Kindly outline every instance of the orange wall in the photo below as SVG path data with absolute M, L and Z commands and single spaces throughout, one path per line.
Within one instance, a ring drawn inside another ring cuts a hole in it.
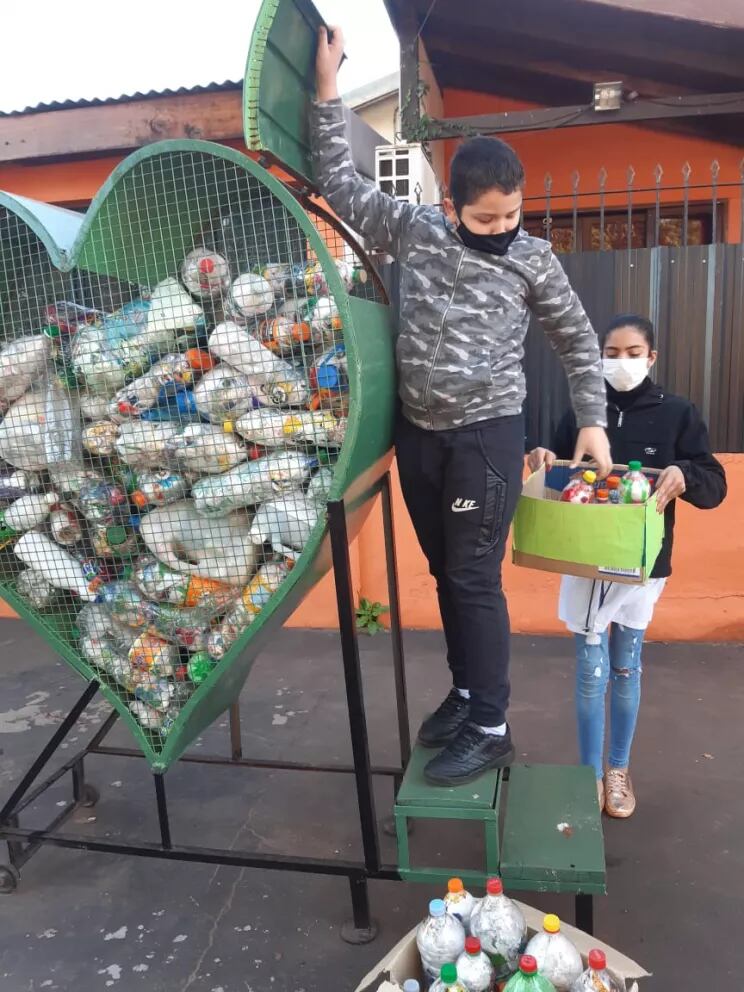
M 730 496 L 718 510 L 700 512 L 683 503 L 679 506 L 675 537 L 674 573 L 657 608 L 649 637 L 658 640 L 744 640 L 744 528 L 740 494 L 744 488 L 744 455 L 720 455 L 727 472 Z M 394 499 L 403 624 L 412 628 L 436 628 L 440 626 L 434 584 L 418 546 L 395 475 Z M 556 617 L 559 576 L 513 566 L 508 551 L 504 579 L 514 633 L 553 634 L 565 632 Z M 384 565 L 380 510 L 377 506 L 358 537 L 355 560 L 361 594 L 373 600 L 388 602 Z M 328 627 L 337 623 L 332 584 L 329 577 L 309 595 L 290 621 L 291 626 Z
M 539 211 L 543 205 L 545 173 L 550 173 L 552 180 L 552 212 L 571 211 L 572 172 L 580 172 L 580 191 L 595 192 L 599 186 L 598 175 L 603 166 L 608 171 L 606 190 L 626 188 L 628 166 L 635 168 L 635 189 L 654 187 L 654 171 L 658 163 L 663 169 L 661 201 L 672 203 L 682 203 L 681 189 L 663 190 L 664 186 L 682 186 L 682 167 L 687 161 L 691 167 L 690 185 L 703 184 L 706 189 L 690 190 L 690 201 L 710 202 L 711 162 L 719 161 L 719 201 L 724 202 L 728 241 L 739 240 L 741 219 L 740 176 L 741 148 L 679 134 L 668 134 L 636 126 L 614 124 L 502 135 L 519 154 L 526 168 L 528 211 Z M 521 109 L 532 109 L 532 105 L 487 95 L 456 90 L 444 90 L 444 110 L 446 118 Z M 654 205 L 654 191 L 633 194 L 633 205 Z M 607 209 L 627 206 L 627 195 L 606 198 Z M 595 208 L 599 202 L 596 197 L 580 197 L 578 209 Z M 450 161 L 458 143 L 447 140 L 446 161 Z M 737 184 L 726 188 L 725 183 Z

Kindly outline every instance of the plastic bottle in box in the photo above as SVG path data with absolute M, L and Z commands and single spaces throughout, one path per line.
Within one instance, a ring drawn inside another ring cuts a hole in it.
M 425 976 L 429 982 L 436 981 L 443 965 L 452 963 L 464 950 L 466 934 L 461 922 L 455 917 L 447 913 L 444 901 L 440 899 L 433 899 L 429 905 L 429 915 L 419 926 L 416 933 L 416 940 Z
M 597 479 L 596 473 L 591 470 L 586 470 L 577 477 L 573 478 L 569 482 L 564 488 L 561 495 L 561 501 L 565 502 L 581 504 L 586 504 L 594 501 L 595 495 L 594 487 Z
M 614 474 L 609 476 L 605 481 L 605 485 L 608 491 L 609 497 L 609 502 L 612 504 L 618 504 L 620 501 L 620 493 L 619 489 L 620 485 L 620 477 Z
M 114 419 L 127 419 L 140 417 L 157 405 L 163 387 L 178 384 L 188 384 L 193 380 L 194 370 L 191 360 L 185 354 L 173 353 L 165 356 L 153 364 L 147 372 L 119 390 L 110 402 L 108 410 L 110 417 Z
M 579 952 L 570 940 L 561 931 L 559 918 L 554 914 L 549 914 L 544 917 L 542 932 L 536 933 L 527 944 L 526 953 L 533 956 L 537 961 L 540 973 L 550 981 L 558 992 L 570 992 L 572 986 L 583 970 L 583 964 Z
M 300 345 L 311 340 L 312 333 L 310 325 L 304 321 L 294 320 L 286 314 L 280 314 L 262 321 L 259 327 L 258 335 L 261 343 L 272 351 L 284 355 L 289 354 Z
M 519 906 L 504 894 L 501 879 L 492 878 L 487 881 L 487 891 L 485 897 L 476 905 L 471 916 L 470 927 L 472 935 L 479 938 L 483 949 L 489 957 L 494 967 L 497 979 L 502 979 L 513 973 L 516 967 L 527 936 L 527 925 Z
M 467 992 L 490 992 L 494 988 L 495 978 L 495 970 L 488 957 L 482 950 L 479 938 L 471 936 L 466 938 L 464 951 L 458 958 L 456 962 L 457 972 L 459 978 Z
M 543 975 L 538 971 L 538 963 L 531 954 L 523 954 L 519 961 L 519 970 L 510 979 L 504 988 L 504 992 L 556 992 L 554 985 Z
M 472 913 L 477 901 L 471 893 L 466 890 L 460 878 L 453 878 L 448 881 L 448 891 L 444 898 L 448 913 L 458 918 L 468 933 Z
M 607 970 L 606 954 L 600 949 L 591 949 L 588 956 L 588 967 L 576 980 L 571 987 L 571 992 L 623 992 L 623 988 L 610 974 Z
M 41 486 L 41 477 L 35 473 L 12 469 L 10 466 L 4 466 L 0 471 L 0 503 L 10 503 L 34 491 L 38 490 Z
M 629 461 L 628 470 L 623 476 L 620 483 L 620 502 L 627 504 L 643 504 L 649 499 L 651 492 L 651 486 L 648 479 L 642 472 L 642 463 L 638 461 Z
M 461 982 L 456 965 L 452 962 L 442 965 L 438 977 L 431 986 L 431 992 L 469 992 L 465 985 Z

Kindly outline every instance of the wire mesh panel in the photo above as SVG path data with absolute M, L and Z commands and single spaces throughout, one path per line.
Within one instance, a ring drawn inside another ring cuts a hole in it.
M 315 207 L 310 217 L 272 177 L 237 153 L 196 142 L 162 144 L 135 154 L 119 168 L 94 203 L 63 272 L 55 268 L 43 243 L 10 211 L 2 219 L 2 329 L 0 376 L 3 525 L 0 579 L 7 599 L 29 616 L 83 674 L 99 679 L 134 731 L 153 766 L 163 768 L 237 695 L 256 650 L 242 651 L 271 618 L 276 625 L 295 606 L 301 590 L 317 573 L 327 503 L 376 466 L 389 446 L 393 374 L 382 285 L 335 220 Z M 376 415 L 360 433 L 366 375 Z

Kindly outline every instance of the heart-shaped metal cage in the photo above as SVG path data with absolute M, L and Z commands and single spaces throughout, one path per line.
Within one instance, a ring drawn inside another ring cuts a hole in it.
M 366 495 L 389 461 L 394 380 L 389 311 L 378 277 L 339 224 L 307 199 L 301 201 L 264 169 L 237 151 L 198 141 L 163 142 L 135 152 L 115 170 L 84 217 L 0 193 L 0 498 L 3 509 L 0 593 L 85 679 L 96 679 L 134 733 L 153 769 L 166 769 L 198 734 L 236 699 L 263 640 L 283 622 L 328 564 L 324 507 L 327 499 L 346 499 L 352 535 L 368 510 Z

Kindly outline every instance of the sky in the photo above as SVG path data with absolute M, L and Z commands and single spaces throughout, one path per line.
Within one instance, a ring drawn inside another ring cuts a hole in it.
M 17 110 L 43 102 L 113 97 L 126 93 L 193 86 L 243 77 L 253 22 L 260 5 L 259 0 L 129 0 L 116 4 L 90 0 L 27 0 L 10 4 L 3 11 L 4 46 L 0 63 L 0 111 Z M 339 24 L 345 32 L 347 57 L 338 80 L 343 93 L 396 71 L 399 63 L 398 43 L 381 0 L 315 0 L 318 9 L 328 24 Z

